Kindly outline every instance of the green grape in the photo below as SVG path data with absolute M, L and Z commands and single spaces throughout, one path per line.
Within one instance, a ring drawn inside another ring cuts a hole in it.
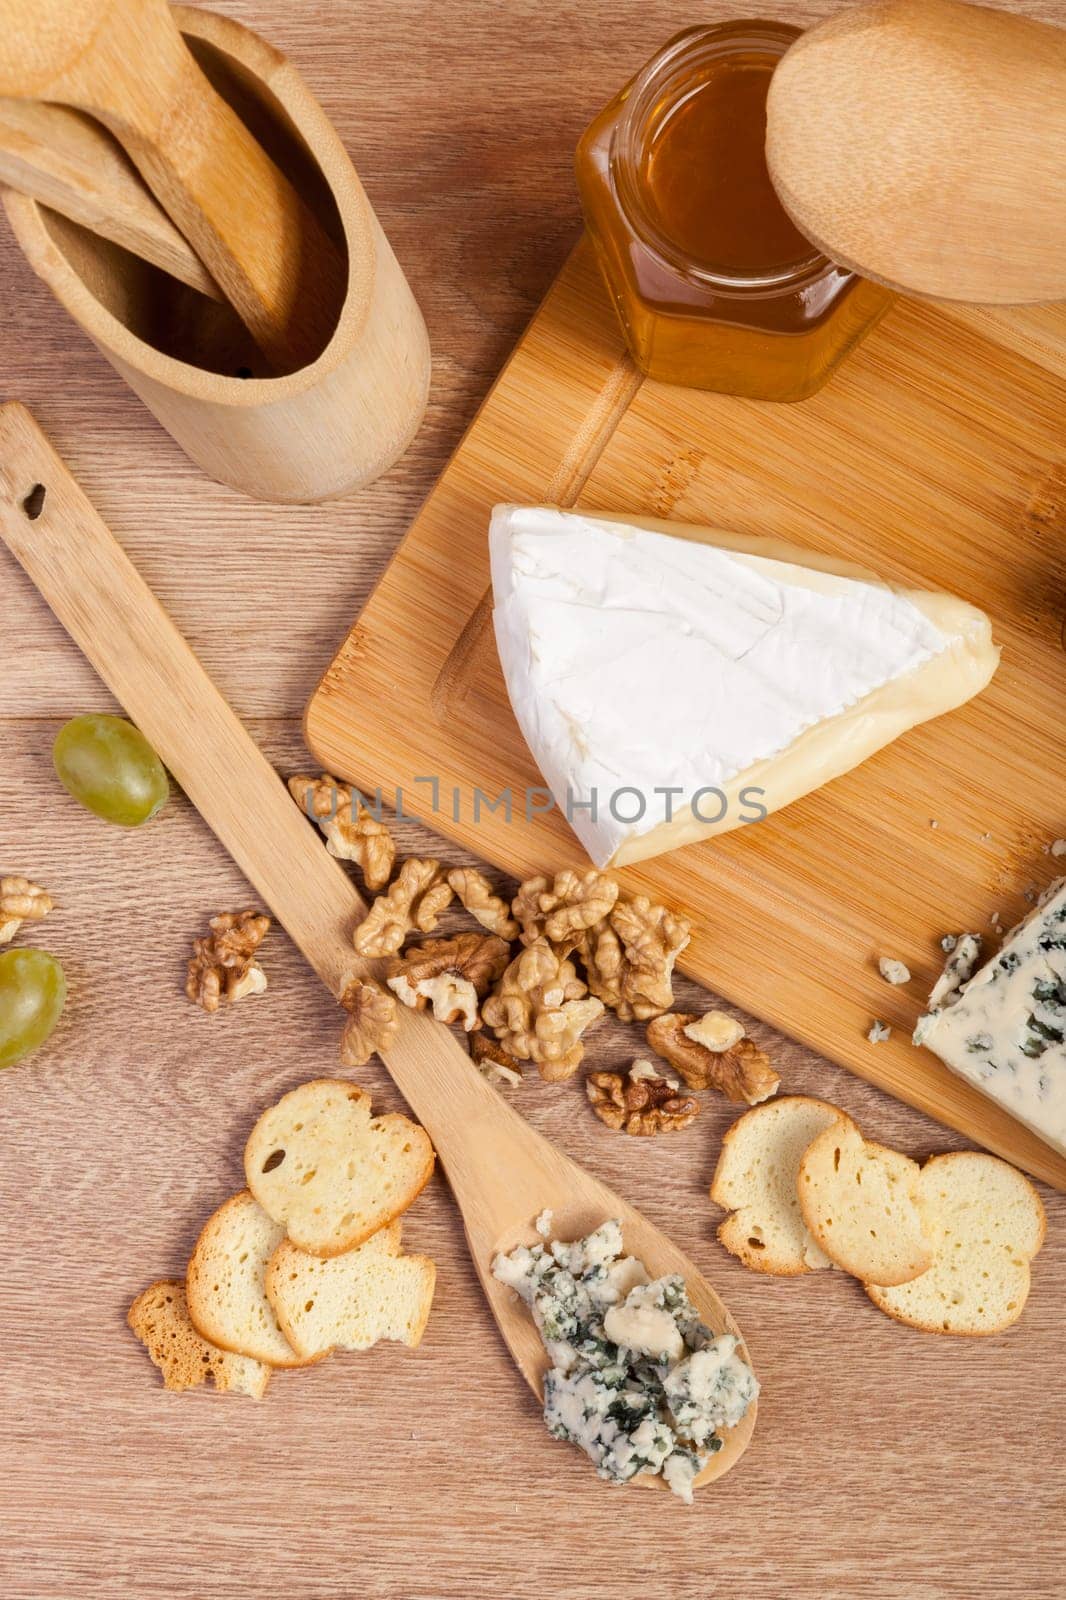
M 41 1046 L 52 1033 L 64 1008 L 67 989 L 62 967 L 51 955 L 37 949 L 21 948 L 0 952 L 0 1068 L 7 1067 Z
M 76 800 L 102 819 L 126 827 L 137 827 L 149 819 L 165 804 L 170 790 L 164 766 L 139 730 L 123 718 L 100 714 L 75 717 L 60 730 L 53 748 L 54 767 L 61 782 Z

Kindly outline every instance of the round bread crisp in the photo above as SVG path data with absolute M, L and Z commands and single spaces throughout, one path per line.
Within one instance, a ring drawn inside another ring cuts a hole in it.
M 933 1262 L 929 1270 L 911 1282 L 894 1287 L 867 1285 L 866 1292 L 878 1307 L 897 1320 L 922 1330 L 944 1334 L 981 1335 L 1002 1331 L 1017 1320 L 1025 1306 L 1030 1286 L 1030 1261 L 1042 1246 L 1046 1228 L 1045 1210 L 1036 1189 L 1021 1173 L 997 1158 L 982 1153 L 956 1152 L 931 1158 L 920 1171 L 920 1197 L 938 1229 Z
M 246 1190 L 226 1201 L 208 1220 L 199 1237 L 188 1266 L 186 1279 L 188 1310 L 191 1321 L 202 1337 L 223 1348 L 277 1367 L 298 1367 L 309 1363 L 289 1345 L 265 1292 L 266 1265 L 284 1236 L 284 1230 L 272 1221 Z
M 732 1213 L 718 1226 L 719 1241 L 750 1269 L 768 1274 L 793 1276 L 833 1265 L 808 1230 L 801 1214 L 797 1194 L 797 1179 L 801 1159 L 809 1144 L 821 1133 L 840 1124 L 855 1128 L 841 1108 L 814 1098 L 790 1095 L 762 1103 L 740 1117 L 725 1134 L 710 1193 L 711 1200 Z
M 818 1244 L 835 1263 L 864 1282 L 891 1286 L 906 1283 L 926 1272 L 933 1261 L 933 1246 L 920 1200 L 919 1164 L 898 1152 L 865 1140 L 853 1123 L 839 1123 L 820 1134 L 803 1154 L 798 1173 L 798 1197 L 805 1224 Z
M 248 1141 L 244 1156 L 247 1184 L 258 1203 L 300 1249 L 326 1258 L 354 1248 L 407 1209 L 429 1180 L 436 1158 L 426 1130 L 399 1114 L 371 1117 L 371 1096 L 349 1080 L 315 1080 L 287 1094 L 259 1118 Z
M 328 1259 L 309 1254 L 286 1240 L 279 1245 L 267 1268 L 266 1291 L 286 1337 L 298 1353 L 309 1358 L 332 1350 L 365 1351 L 382 1339 L 398 1340 L 413 1348 L 421 1341 L 432 1302 L 436 1272 L 433 1262 L 422 1256 L 401 1254 L 402 1223 L 398 1218 L 352 1250 Z

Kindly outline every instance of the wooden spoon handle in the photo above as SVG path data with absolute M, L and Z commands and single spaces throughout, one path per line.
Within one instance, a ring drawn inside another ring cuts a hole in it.
M 94 667 L 160 756 L 183 790 L 332 992 L 339 997 L 353 972 L 374 969 L 356 958 L 350 933 L 366 912 L 361 896 L 227 703 L 24 406 L 10 402 L 0 407 L 0 536 Z M 399 1036 L 383 1057 L 389 1072 L 434 1141 L 462 1203 L 476 1202 L 485 1178 L 482 1153 L 505 1122 L 529 1143 L 539 1138 L 481 1076 L 447 1028 L 422 1014 L 402 1009 Z
M 130 161 L 106 129 L 82 113 L 58 105 L 0 99 L 0 181 L 158 267 L 208 297 L 221 301 L 223 294 L 190 246 L 149 192 Z
M 0 535 L 74 639 L 251 881 L 270 899 L 287 930 L 336 997 L 356 961 L 350 933 L 365 907 L 346 873 L 324 849 L 275 772 L 207 676 L 191 650 L 24 406 L 13 402 L 0 406 Z

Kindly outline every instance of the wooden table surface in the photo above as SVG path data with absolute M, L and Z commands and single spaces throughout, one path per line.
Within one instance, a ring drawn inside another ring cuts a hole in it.
M 181 1272 L 202 1219 L 241 1182 L 240 1149 L 258 1109 L 292 1085 L 333 1069 L 339 1020 L 324 991 L 279 929 L 264 949 L 268 994 L 210 1019 L 182 995 L 184 957 L 211 913 L 249 900 L 239 874 L 181 796 L 142 833 L 112 831 L 77 808 L 52 779 L 49 749 L 60 722 L 81 711 L 111 709 L 110 698 L 0 547 L 0 872 L 24 872 L 49 886 L 59 907 L 35 939 L 63 959 L 72 987 L 67 1013 L 50 1048 L 0 1077 L 0 1589 L 11 1600 L 129 1596 L 464 1600 L 469 1596 L 688 1597 L 1061 1595 L 1066 1557 L 1066 1406 L 1060 1326 L 1066 1295 L 1066 1197 L 1044 1190 L 1050 1227 L 1023 1322 L 1006 1335 L 971 1341 L 924 1336 L 886 1320 L 842 1273 L 781 1282 L 748 1274 L 718 1247 L 706 1189 L 731 1109 L 711 1100 L 685 1134 L 642 1142 L 611 1133 L 591 1116 L 578 1085 L 526 1084 L 517 1101 L 530 1120 L 669 1230 L 710 1276 L 747 1331 L 765 1393 L 754 1444 L 736 1472 L 693 1508 L 599 1484 L 577 1453 L 549 1440 L 483 1306 L 447 1187 L 438 1177 L 408 1216 L 407 1241 L 440 1265 L 435 1314 L 416 1354 L 391 1346 L 278 1377 L 262 1405 L 211 1393 L 171 1397 L 123 1324 L 127 1303 L 153 1277 Z M 339 504 L 297 510 L 258 506 L 202 478 L 32 277 L 6 230 L 0 229 L 0 396 L 27 401 L 221 686 L 283 772 L 304 766 L 299 717 L 309 692 L 573 240 L 579 224 L 571 172 L 572 146 L 587 119 L 672 30 L 731 8 L 660 0 L 372 0 L 359 4 L 228 4 L 294 58 L 338 125 L 427 315 L 436 362 L 428 420 L 406 459 L 370 491 Z M 874 1136 L 921 1157 L 964 1141 L 755 1024 L 790 1089 L 835 1098 Z M 637 1039 L 615 1022 L 594 1035 L 596 1066 L 629 1060 Z M 807 23 L 832 7 L 778 0 L 771 11 Z M 360 1073 L 384 1108 L 400 1104 L 380 1068 Z M 1018 7 L 1066 25 L 1066 0 Z M 404 847 L 437 848 L 430 834 L 405 825 Z

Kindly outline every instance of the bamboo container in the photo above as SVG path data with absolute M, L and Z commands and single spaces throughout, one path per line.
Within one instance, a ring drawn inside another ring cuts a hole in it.
M 5 190 L 3 201 L 17 240 L 34 270 L 187 454 L 210 476 L 260 500 L 305 503 L 345 495 L 373 481 L 403 453 L 422 422 L 428 394 L 431 356 L 422 315 L 337 134 L 294 66 L 258 36 L 231 19 L 190 7 L 176 6 L 178 24 L 201 67 L 301 193 L 347 259 L 344 296 L 329 344 L 312 364 L 269 376 L 262 357 L 234 311 L 23 195 Z

